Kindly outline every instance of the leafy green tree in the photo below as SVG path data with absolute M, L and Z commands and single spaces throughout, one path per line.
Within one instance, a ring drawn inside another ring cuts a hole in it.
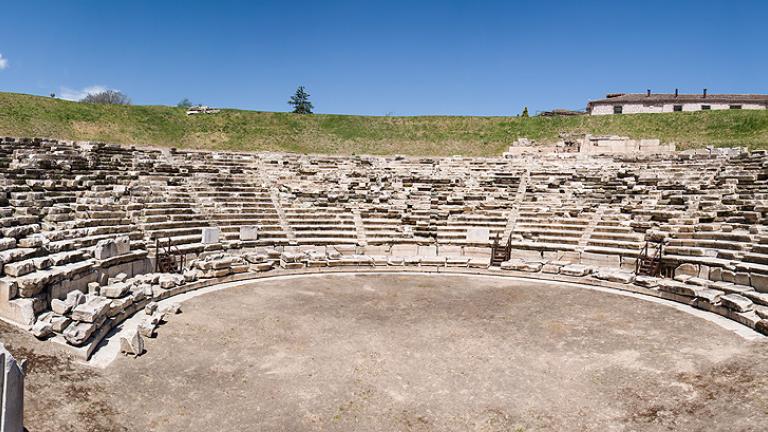
M 187 109 L 193 106 L 192 102 L 187 98 L 185 98 L 181 100 L 177 105 L 178 108 L 183 108 Z
M 313 104 L 309 100 L 310 95 L 303 86 L 299 86 L 294 94 L 287 103 L 294 108 L 292 112 L 298 114 L 312 114 Z
M 521 116 L 527 118 L 529 117 L 528 107 L 527 106 L 525 107 L 524 108 Z

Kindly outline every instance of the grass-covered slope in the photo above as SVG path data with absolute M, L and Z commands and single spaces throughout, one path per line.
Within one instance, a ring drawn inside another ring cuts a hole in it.
M 572 132 L 625 135 L 635 138 L 655 138 L 677 142 L 679 148 L 706 146 L 748 146 L 752 148 L 768 148 L 768 111 L 749 111 L 745 110 L 608 116 L 550 117 L 470 117 L 448 116 L 376 117 L 337 115 L 302 115 L 224 109 L 219 114 L 186 116 L 183 109 L 161 106 L 115 106 L 83 104 L 44 97 L 0 92 L 0 136 L 40 137 L 186 148 L 257 151 L 262 150 L 310 153 L 438 155 L 500 155 L 517 137 L 526 137 L 542 142 L 556 141 L 559 132 Z

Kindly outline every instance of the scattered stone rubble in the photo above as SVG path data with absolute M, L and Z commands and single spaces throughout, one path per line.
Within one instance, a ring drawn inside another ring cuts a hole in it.
M 201 280 L 224 279 L 250 273 L 348 267 L 379 269 L 402 266 L 436 269 L 488 270 L 493 239 L 510 240 L 513 256 L 497 270 L 534 277 L 573 279 L 635 287 L 656 295 L 719 313 L 758 330 L 767 328 L 763 308 L 768 306 L 768 157 L 764 151 L 706 149 L 664 154 L 545 154 L 490 158 L 427 158 L 235 153 L 148 149 L 93 143 L 3 138 L 0 146 L 0 316 L 29 328 L 36 335 L 83 347 L 95 341 L 125 317 L 196 286 Z M 647 240 L 665 244 L 662 263 L 668 277 L 660 279 L 634 275 L 636 261 Z M 159 256 L 186 257 L 182 274 L 154 274 Z M 154 317 L 136 334 L 151 338 L 163 317 Z M 139 342 L 127 340 L 134 355 Z

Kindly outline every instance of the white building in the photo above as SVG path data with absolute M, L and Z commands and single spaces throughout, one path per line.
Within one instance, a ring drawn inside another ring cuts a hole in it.
M 614 93 L 609 94 L 603 99 L 590 101 L 587 106 L 587 112 L 591 115 L 601 115 L 647 113 L 658 113 L 684 111 L 719 110 L 728 109 L 756 109 L 760 110 L 768 108 L 768 95 L 750 94 L 707 94 L 706 88 L 701 94 L 679 94 L 677 90 L 672 94 L 652 94 L 649 89 L 645 94 Z

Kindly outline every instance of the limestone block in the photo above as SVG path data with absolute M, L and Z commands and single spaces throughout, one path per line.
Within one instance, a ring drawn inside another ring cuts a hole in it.
M 118 249 L 116 244 L 113 239 L 106 239 L 98 242 L 94 249 L 94 258 L 98 260 L 105 260 L 113 257 L 118 255 Z
M 66 303 L 73 308 L 77 306 L 86 302 L 86 298 L 81 291 L 75 290 L 68 293 L 66 297 Z
M 764 335 L 768 336 L 768 319 L 763 319 L 759 321 L 758 321 L 755 326 L 755 330 Z
M 722 305 L 727 308 L 739 312 L 747 312 L 753 310 L 754 306 L 753 302 L 747 298 L 739 294 L 728 294 L 720 298 Z
M 692 285 L 685 284 L 685 283 L 673 280 L 659 280 L 658 287 L 659 291 L 667 292 L 673 294 L 689 297 L 696 297 L 697 287 Z
M 50 304 L 51 310 L 55 313 L 59 315 L 66 315 L 72 310 L 73 306 L 67 302 L 59 299 L 52 299 Z
M 152 301 L 148 303 L 145 307 L 144 311 L 146 315 L 151 315 L 156 311 L 158 306 L 157 302 Z
M 683 263 L 676 268 L 675 272 L 675 276 L 684 275 L 694 277 L 698 276 L 699 270 L 699 266 L 694 264 L 688 263 Z
M 549 274 L 559 274 L 561 268 L 571 263 L 567 261 L 553 261 L 547 263 L 542 266 L 542 272 Z
M 54 274 L 46 270 L 47 271 L 40 271 L 26 275 L 16 280 L 18 287 L 18 294 L 23 297 L 32 297 L 40 293 L 51 279 Z
M 582 277 L 590 274 L 592 270 L 591 267 L 581 264 L 570 264 L 562 267 L 560 270 L 561 275 L 569 276 Z
M 735 273 L 735 283 L 741 285 L 751 285 L 750 280 L 750 274 L 745 272 L 739 272 Z
M 139 334 L 143 337 L 149 338 L 153 338 L 156 336 L 156 332 L 157 324 L 152 322 L 151 320 L 144 320 L 139 324 L 138 329 Z
M 0 251 L 4 251 L 10 249 L 16 248 L 17 244 L 17 243 L 16 239 L 12 238 L 0 238 Z
M 52 324 L 48 321 L 39 320 L 32 326 L 32 335 L 39 339 L 44 339 L 49 337 L 53 335 L 53 329 Z
M 721 272 L 721 280 L 727 282 L 735 283 L 735 272 L 730 270 L 722 269 Z
M 126 254 L 130 252 L 130 238 L 127 236 L 122 236 L 115 239 L 114 242 L 116 247 L 117 255 L 122 255 Z
M 197 280 L 198 276 L 198 275 L 197 271 L 193 270 L 188 270 L 183 273 L 183 275 L 185 282 L 193 282 Z
M 251 265 L 249 268 L 252 271 L 261 272 L 271 270 L 273 266 L 273 262 L 267 262 L 265 263 L 260 263 Z
M 755 306 L 755 311 L 758 316 L 762 319 L 768 319 L 768 306 Z
M 62 316 L 55 316 L 51 318 L 52 330 L 57 333 L 61 333 L 68 327 L 71 322 L 69 318 Z
M 107 314 L 109 317 L 113 317 L 122 313 L 129 307 L 133 304 L 133 298 L 129 296 L 125 297 L 112 300 Z
M 469 243 L 488 243 L 490 240 L 490 230 L 487 228 L 467 228 L 466 237 L 466 241 Z
M 169 289 L 178 286 L 183 285 L 185 282 L 184 276 L 177 274 L 162 274 L 158 279 L 158 283 L 162 289 Z
M 202 229 L 202 244 L 212 244 L 220 242 L 220 236 L 221 230 L 217 227 L 207 227 Z
M 640 275 L 636 277 L 634 283 L 639 286 L 647 288 L 653 288 L 658 286 L 659 282 L 658 278 L 653 277 L 649 276 Z
M 76 321 L 80 321 L 88 323 L 92 323 L 96 322 L 105 315 L 109 308 L 111 302 L 109 299 L 102 297 L 92 297 L 82 304 L 75 307 L 72 312 L 71 318 Z
M 632 283 L 634 280 L 634 274 L 628 272 L 612 270 L 601 269 L 594 275 L 597 279 L 606 280 L 611 282 L 626 283 Z
M 6 275 L 17 277 L 30 273 L 36 270 L 33 260 L 24 260 L 26 261 L 21 261 L 9 263 L 4 265 L 3 269 Z
M 72 345 L 79 346 L 86 342 L 93 334 L 96 329 L 96 325 L 92 323 L 74 321 L 64 330 L 63 334 L 68 343 Z
M 122 297 L 126 294 L 131 286 L 124 282 L 117 282 L 100 288 L 100 295 L 107 298 L 114 299 Z
M 53 265 L 53 261 L 50 257 L 46 256 L 47 257 L 33 258 L 32 261 L 36 269 L 41 270 L 43 270 L 49 268 Z
M 249 226 L 241 226 L 239 230 L 239 239 L 242 241 L 253 241 L 258 240 L 259 236 L 259 227 L 254 225 Z
M 144 352 L 144 342 L 142 337 L 137 330 L 129 330 L 125 336 L 120 337 L 120 345 L 121 353 L 128 355 L 134 355 L 132 356 L 137 357 Z
M 177 302 L 173 302 L 161 306 L 157 309 L 161 314 L 168 315 L 173 315 L 181 313 L 181 304 Z
M 760 292 L 768 293 L 768 275 L 762 274 L 752 273 L 750 276 L 750 282 L 752 287 L 756 290 Z
M 89 296 L 96 296 L 100 295 L 101 285 L 97 282 L 91 282 L 87 284 L 88 292 Z
M 703 299 L 710 303 L 715 304 L 719 302 L 721 298 L 725 293 L 721 291 L 707 288 L 697 289 L 695 292 L 695 297 Z

